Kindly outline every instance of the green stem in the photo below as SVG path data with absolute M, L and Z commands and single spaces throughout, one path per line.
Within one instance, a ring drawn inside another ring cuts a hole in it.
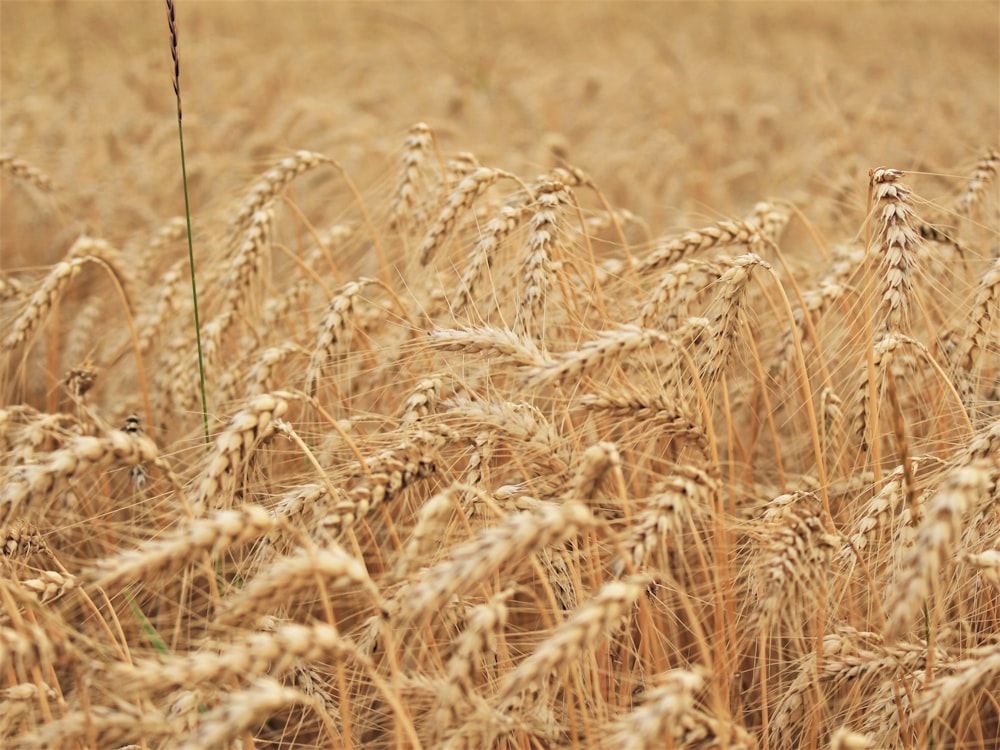
M 181 107 L 179 92 L 177 92 L 178 118 L 178 125 L 183 185 L 184 190 L 185 212 L 187 227 L 187 234 L 195 326 L 202 407 L 205 440 L 206 444 L 210 444 L 210 437 L 207 410 L 204 365 L 200 332 L 200 322 L 195 270 L 188 189 L 182 122 Z

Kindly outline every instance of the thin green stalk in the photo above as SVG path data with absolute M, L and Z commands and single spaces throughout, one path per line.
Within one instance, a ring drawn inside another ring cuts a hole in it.
M 179 64 L 175 10 L 173 0 L 166 0 L 168 23 L 170 31 L 172 61 L 173 59 L 173 84 L 177 106 L 177 115 L 186 222 L 195 327 L 204 431 L 206 444 L 210 443 L 203 355 L 200 331 L 200 323 L 191 224 L 189 198 L 182 124 L 182 109 L 179 82 Z
M 123 592 L 125 598 L 134 616 L 140 624 L 142 629 L 157 652 L 162 655 L 170 655 L 171 651 L 164 640 L 152 624 L 137 605 L 133 597 L 126 588 Z

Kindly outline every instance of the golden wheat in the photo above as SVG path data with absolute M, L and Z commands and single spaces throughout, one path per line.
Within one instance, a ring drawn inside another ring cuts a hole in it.
M 15 748 L 468 748 L 990 749 L 999 746 L 1000 404 L 996 23 L 990 4 L 727 5 L 533 4 L 323 4 L 245 9 L 191 0 L 169 4 L 169 46 L 140 5 L 2 3 L 4 36 L 0 230 L 0 746 Z M 188 28 L 184 122 L 209 434 L 201 413 L 193 301 L 188 295 L 176 132 L 164 70 Z

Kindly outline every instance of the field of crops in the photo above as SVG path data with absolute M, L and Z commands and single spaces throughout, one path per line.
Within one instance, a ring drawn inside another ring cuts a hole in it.
M 994 748 L 1000 745 L 1000 28 L 1000 3 L 503 3 L 177 2 L 173 37 L 161 2 L 4 2 L 0 14 L 0 743 L 14 750 L 164 748 L 607 749 Z M 188 232 L 172 54 L 177 53 L 190 228 Z

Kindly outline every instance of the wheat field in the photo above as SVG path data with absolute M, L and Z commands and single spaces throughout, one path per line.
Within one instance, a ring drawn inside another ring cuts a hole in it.
M 264 748 L 629 748 L 997 748 L 1000 744 L 1000 42 L 999 3 L 176 3 L 177 45 L 198 302 L 195 318 L 168 25 L 162 3 L 4 2 L 0 17 L 0 746 L 11 749 Z

